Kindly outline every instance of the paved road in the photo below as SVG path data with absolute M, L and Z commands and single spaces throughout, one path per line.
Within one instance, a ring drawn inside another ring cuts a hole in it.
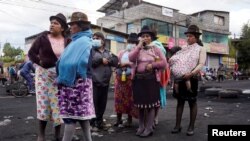
M 182 124 L 183 129 L 182 133 L 175 135 L 170 133 L 175 123 L 175 116 L 176 100 L 169 94 L 166 108 L 161 110 L 160 113 L 159 124 L 156 129 L 153 136 L 145 139 L 147 141 L 161 141 L 165 140 L 170 141 L 180 141 L 184 140 L 189 141 L 207 141 L 207 125 L 212 124 L 250 124 L 249 112 L 250 106 L 250 95 L 242 95 L 236 99 L 219 99 L 216 97 L 205 97 L 203 93 L 199 93 L 198 105 L 199 105 L 196 125 L 195 130 L 195 135 L 191 137 L 186 136 L 186 132 L 189 120 L 189 110 L 187 104 L 185 107 Z M 0 141 L 35 141 L 37 134 L 37 126 L 35 118 L 36 116 L 36 104 L 35 97 L 16 98 L 6 95 L 3 88 L 0 85 L 0 123 L 4 120 L 8 119 L 12 121 L 7 125 L 0 125 Z M 94 136 L 93 141 L 136 141 L 145 140 L 135 136 L 135 132 L 138 122 L 134 120 L 132 128 L 112 128 L 116 131 L 112 133 L 106 131 L 99 134 L 103 137 Z M 250 81 L 227 81 L 222 83 L 210 82 L 204 85 L 219 85 L 225 88 L 231 88 L 250 89 Z M 116 120 L 111 115 L 115 114 L 113 106 L 113 92 L 110 90 L 107 109 L 104 116 L 108 123 L 112 123 Z M 51 141 L 53 133 L 51 124 L 49 124 L 47 131 L 47 139 Z M 77 135 L 81 136 L 81 130 L 77 130 Z M 204 116 L 205 112 L 210 117 Z M 210 106 L 212 109 L 208 110 Z

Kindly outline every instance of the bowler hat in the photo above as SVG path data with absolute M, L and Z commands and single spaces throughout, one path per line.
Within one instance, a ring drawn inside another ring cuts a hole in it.
M 149 27 L 145 25 L 146 26 L 143 26 L 139 34 L 138 35 L 139 37 L 143 35 L 144 34 L 148 34 L 152 36 L 150 37 L 155 37 L 155 35 L 153 31 L 151 31 Z
M 130 33 L 128 38 L 128 42 L 138 42 L 138 37 L 136 33 Z
M 73 23 L 80 22 L 85 23 L 89 23 L 90 25 L 90 21 L 88 21 L 88 18 L 86 14 L 81 12 L 76 12 L 72 13 L 71 19 L 69 23 L 68 22 L 69 25 Z
M 189 34 L 187 33 L 200 35 L 203 33 L 200 33 L 199 28 L 198 26 L 194 25 L 190 25 L 187 30 L 184 34 Z
M 48 19 L 50 19 L 50 21 L 54 19 L 56 19 L 61 25 L 62 26 L 66 29 L 64 29 L 65 31 L 68 27 L 66 19 L 66 17 L 61 13 L 56 14 L 58 15 L 52 16 Z

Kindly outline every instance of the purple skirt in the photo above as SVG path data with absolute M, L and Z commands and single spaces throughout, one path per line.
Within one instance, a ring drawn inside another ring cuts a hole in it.
M 82 120 L 86 120 L 91 119 L 95 117 L 95 111 L 93 101 L 93 93 L 92 80 L 88 78 L 84 80 L 82 79 L 78 79 L 76 85 L 73 87 L 59 86 L 59 103 L 60 117 L 62 118 L 66 118 Z

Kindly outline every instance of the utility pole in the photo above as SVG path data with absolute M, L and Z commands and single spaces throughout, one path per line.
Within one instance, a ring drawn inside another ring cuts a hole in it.
M 175 21 L 174 23 L 174 27 L 175 31 L 174 29 L 175 35 L 175 46 L 177 46 L 177 32 L 176 34 L 177 30 L 177 21 Z

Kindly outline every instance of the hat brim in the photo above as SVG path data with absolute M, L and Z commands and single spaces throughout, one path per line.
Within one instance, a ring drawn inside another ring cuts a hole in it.
M 138 35 L 138 37 L 140 37 L 144 34 L 148 34 L 152 36 L 153 38 L 155 36 L 153 32 L 149 31 L 142 31 L 144 32 L 140 32 Z
M 68 28 L 68 24 L 65 22 L 60 18 L 56 16 L 52 16 L 48 19 L 50 19 L 50 21 L 54 19 L 60 20 L 63 25 L 61 26 L 63 26 L 67 29 Z
M 75 23 L 84 23 L 91 24 L 91 22 L 89 21 L 71 21 L 73 22 L 69 22 L 66 24 L 71 25 Z
M 128 39 L 127 42 L 138 42 L 140 40 L 136 39 Z
M 197 32 L 184 32 L 185 35 L 188 34 L 201 35 L 203 33 Z

